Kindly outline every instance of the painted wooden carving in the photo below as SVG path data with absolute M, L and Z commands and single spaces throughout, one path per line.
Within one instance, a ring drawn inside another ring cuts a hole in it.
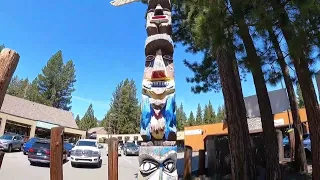
M 172 33 L 171 18 L 171 4 L 170 0 L 148 0 L 147 17 L 146 29 L 148 37 L 145 42 L 145 63 L 144 74 L 142 84 L 142 101 L 141 106 L 142 114 L 140 122 L 140 134 L 144 142 L 141 143 L 139 154 L 139 168 L 138 179 L 144 180 L 148 179 L 153 180 L 177 180 L 178 178 L 176 167 L 177 154 L 176 137 L 177 130 L 176 127 L 176 112 L 174 70 L 174 64 L 173 60 L 174 46 L 173 42 L 171 38 Z M 115 6 L 119 6 L 138 1 L 136 0 L 115 0 L 110 3 Z

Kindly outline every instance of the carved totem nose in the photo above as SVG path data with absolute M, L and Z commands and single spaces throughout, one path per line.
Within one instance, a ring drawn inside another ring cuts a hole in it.
M 155 9 L 154 15 L 156 16 L 159 15 L 165 15 L 163 13 L 163 9 L 161 5 L 159 4 L 158 4 Z
M 154 64 L 152 74 L 152 79 L 164 78 L 168 77 L 166 75 L 166 71 L 164 62 L 162 56 L 161 50 L 159 50 L 156 54 L 155 61 L 154 59 Z

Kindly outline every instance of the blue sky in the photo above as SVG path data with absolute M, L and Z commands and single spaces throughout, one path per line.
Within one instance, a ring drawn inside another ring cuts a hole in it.
M 144 43 L 147 36 L 145 29 L 145 5 L 134 3 L 126 6 L 118 7 L 111 6 L 108 0 L 96 0 L 92 1 L 84 0 L 57 0 L 53 1 L 45 0 L 30 0 L 26 1 L 20 0 L 2 1 L 0 14 L 1 20 L 0 37 L 0 44 L 17 51 L 21 57 L 15 75 L 25 78 L 34 79 L 44 66 L 49 58 L 59 50 L 62 50 L 65 61 L 72 59 L 76 66 L 77 81 L 75 85 L 76 90 L 73 94 L 72 111 L 76 115 L 83 116 L 90 103 L 92 103 L 98 119 L 102 119 L 107 112 L 112 94 L 117 84 L 126 78 L 134 79 L 137 84 L 139 99 L 141 92 L 141 84 L 144 66 Z M 216 109 L 219 105 L 223 104 L 223 98 L 221 93 L 193 94 L 190 89 L 192 85 L 186 82 L 185 78 L 194 74 L 182 64 L 184 59 L 193 60 L 201 60 L 202 55 L 193 55 L 185 52 L 184 48 L 179 44 L 174 53 L 176 89 L 176 100 L 178 104 L 183 103 L 186 112 L 195 111 L 198 103 L 203 106 L 210 100 Z M 244 97 L 255 94 L 252 78 L 248 74 L 246 82 L 242 82 Z M 276 87 L 268 87 L 268 90 L 280 89 L 280 85 Z

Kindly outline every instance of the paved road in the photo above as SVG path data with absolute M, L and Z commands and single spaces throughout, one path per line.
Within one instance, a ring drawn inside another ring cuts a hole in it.
M 23 152 L 14 152 L 12 153 L 6 153 L 4 159 L 0 173 L 1 180 L 50 180 L 50 168 L 46 167 L 31 166 L 28 161 L 26 156 L 21 153 Z M 72 168 L 70 162 L 65 163 L 63 166 L 64 180 L 89 180 L 87 179 L 96 180 L 107 180 L 107 159 L 106 152 L 102 150 L 102 161 L 103 159 L 102 167 L 98 169 L 85 167 L 79 168 Z M 137 178 L 138 166 L 138 158 L 135 156 L 120 156 L 119 159 L 119 180 L 131 180 Z M 183 154 L 179 153 L 178 156 L 178 169 L 180 175 L 183 167 Z M 198 161 L 194 160 L 192 164 L 196 165 Z

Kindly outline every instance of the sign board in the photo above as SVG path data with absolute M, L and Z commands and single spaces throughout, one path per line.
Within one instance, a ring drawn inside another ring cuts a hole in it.
M 186 130 L 184 131 L 185 135 L 201 135 L 202 134 L 202 130 L 201 129 L 198 129 L 194 130 Z
M 262 125 L 261 120 L 260 118 L 249 118 L 248 120 L 247 118 L 248 127 L 249 131 L 257 130 L 261 130 L 262 129 Z M 274 120 L 274 126 L 276 127 L 285 125 L 284 119 L 282 118 L 280 119 L 278 119 Z
M 274 125 L 275 127 L 284 125 L 285 124 L 284 119 L 281 118 L 281 119 L 274 120 Z
M 273 115 L 274 114 L 279 113 L 287 110 L 290 108 L 289 101 L 287 94 L 286 89 L 281 89 L 273 91 L 272 91 L 268 93 L 271 105 Z M 244 98 L 247 114 L 248 117 L 251 118 L 260 117 L 260 112 L 259 107 L 258 100 L 256 95 L 252 95 L 254 96 L 249 96 Z
M 36 121 L 36 127 L 47 129 L 50 129 L 55 127 L 59 127 L 59 125 L 48 123 L 40 121 Z

